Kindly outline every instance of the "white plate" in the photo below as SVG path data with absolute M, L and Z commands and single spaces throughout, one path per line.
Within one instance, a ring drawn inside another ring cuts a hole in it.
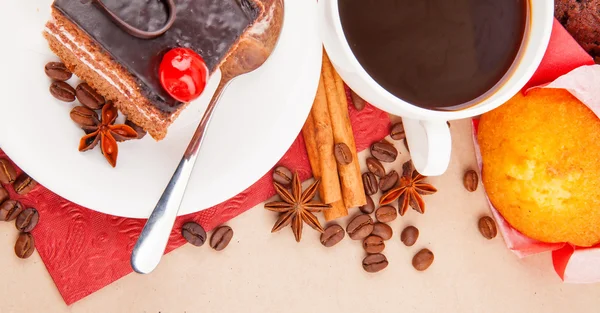
M 120 144 L 117 168 L 111 168 L 97 149 L 83 153 L 78 152 L 77 147 L 83 132 L 70 120 L 69 112 L 75 104 L 65 104 L 54 99 L 48 92 L 50 81 L 44 74 L 44 65 L 49 61 L 57 60 L 48 48 L 41 32 L 49 16 L 51 0 L 29 0 L 24 1 L 3 1 L 0 5 L 0 32 L 3 44 L 0 53 L 0 147 L 25 171 L 40 183 L 68 200 L 97 211 L 118 216 L 144 218 L 149 216 L 178 163 L 219 79 L 219 73 L 211 78 L 210 86 L 201 99 L 190 105 L 170 129 L 166 139 L 158 143 L 148 136 L 140 141 L 131 141 Z M 282 157 L 299 133 L 311 107 L 318 83 L 322 49 L 316 21 L 316 1 L 304 0 L 285 0 L 285 19 L 281 38 L 272 56 L 262 68 L 233 82 L 216 111 L 179 214 L 193 213 L 225 201 L 246 189 L 266 173 Z

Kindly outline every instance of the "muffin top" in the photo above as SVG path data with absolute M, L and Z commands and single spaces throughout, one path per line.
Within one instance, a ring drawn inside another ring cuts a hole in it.
M 600 242 L 600 121 L 594 113 L 567 91 L 559 89 L 536 89 L 525 95 L 519 94 L 497 109 L 483 115 L 480 120 L 478 136 L 483 162 L 483 182 L 491 202 L 511 225 L 528 237 L 545 242 L 566 242 L 579 246 L 591 246 Z

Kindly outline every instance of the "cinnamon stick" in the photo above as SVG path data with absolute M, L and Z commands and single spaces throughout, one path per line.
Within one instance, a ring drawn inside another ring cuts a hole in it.
M 304 136 L 308 141 L 307 150 L 317 150 L 318 160 L 317 173 L 320 173 L 321 184 L 324 188 L 320 194 L 321 198 L 325 203 L 332 204 L 342 199 L 340 183 L 336 161 L 334 155 L 334 139 L 332 131 L 332 123 L 328 108 L 326 96 L 322 79 L 320 81 L 316 97 L 311 110 L 311 115 L 313 124 L 314 136 Z M 325 212 L 333 211 L 330 209 Z M 314 137 L 314 144 L 312 139 Z
M 348 110 L 348 103 L 343 80 L 335 70 L 327 55 L 324 50 L 323 57 L 323 66 L 322 77 L 324 84 L 331 121 L 335 143 L 345 143 L 349 148 L 352 154 L 352 162 L 346 165 L 338 164 L 338 170 L 341 184 L 342 195 L 346 209 L 366 205 L 366 197 L 361 176 L 361 173 L 354 136 Z
M 321 178 L 321 168 L 319 156 L 316 139 L 316 135 L 314 119 L 311 111 L 302 130 L 306 148 L 308 153 L 309 162 L 310 162 L 313 174 L 317 178 Z M 327 221 L 330 221 L 342 217 L 347 216 L 348 212 L 342 199 L 330 204 L 333 206 L 329 209 L 324 211 L 324 215 Z M 319 193 L 322 195 L 327 193 L 326 188 L 329 188 L 325 184 L 321 183 L 319 187 Z

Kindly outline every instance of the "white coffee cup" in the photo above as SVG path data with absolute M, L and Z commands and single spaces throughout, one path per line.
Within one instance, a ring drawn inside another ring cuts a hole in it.
M 517 57 L 507 74 L 487 93 L 463 105 L 465 109 L 454 111 L 439 111 L 425 109 L 411 104 L 393 95 L 378 84 L 364 69 L 354 55 L 347 41 L 343 31 L 338 8 L 338 0 L 319 0 L 319 21 L 325 48 L 334 66 L 347 85 L 366 101 L 389 113 L 402 117 L 412 159 L 416 169 L 425 176 L 438 176 L 445 172 L 449 164 L 451 153 L 451 137 L 447 121 L 477 116 L 494 109 L 504 103 L 521 90 L 537 69 L 543 57 L 549 42 L 553 26 L 554 12 L 554 1 L 546 0 L 529 0 L 527 16 L 526 32 Z

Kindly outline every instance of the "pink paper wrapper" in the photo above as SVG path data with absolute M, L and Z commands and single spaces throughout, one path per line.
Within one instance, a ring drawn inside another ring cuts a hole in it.
M 493 206 L 488 200 L 489 206 L 508 248 L 521 258 L 534 254 L 551 251 L 555 270 L 564 282 L 571 283 L 587 283 L 600 282 L 600 245 L 588 248 L 584 248 L 565 243 L 545 243 L 529 238 L 512 227 Z M 525 92 L 538 88 L 547 88 L 564 89 L 568 91 L 588 107 L 600 118 L 600 65 L 588 65 L 579 67 L 547 84 L 529 88 Z M 478 121 L 473 120 L 473 139 L 475 146 L 477 160 L 480 170 L 482 169 L 481 155 L 477 141 Z

